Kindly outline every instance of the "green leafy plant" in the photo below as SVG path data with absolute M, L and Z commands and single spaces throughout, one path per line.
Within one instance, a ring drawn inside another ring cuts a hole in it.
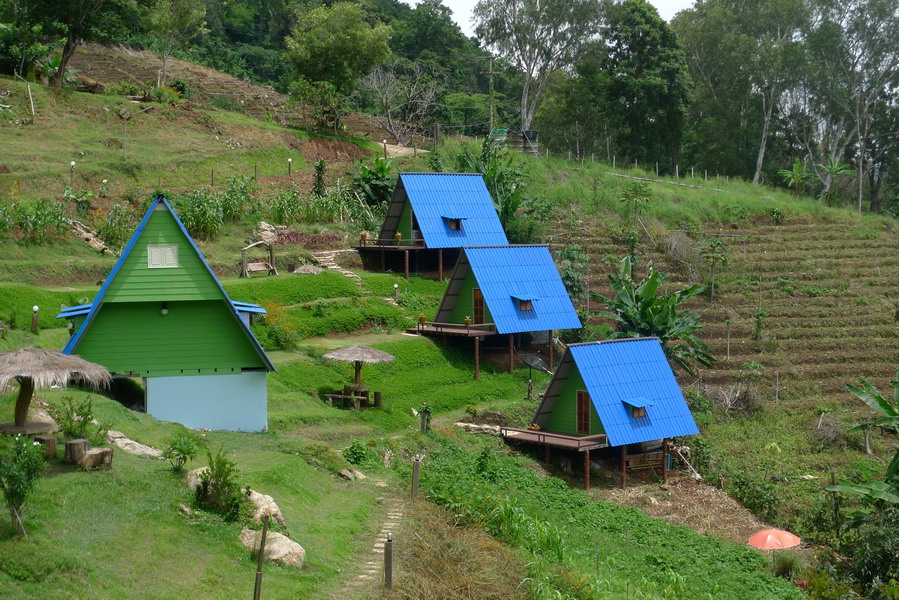
M 224 221 L 223 207 L 220 201 L 206 189 L 197 189 L 175 197 L 174 202 L 180 219 L 192 237 L 207 240 L 215 239 L 221 231 Z
M 361 193 L 366 203 L 371 206 L 377 206 L 388 202 L 392 194 L 396 179 L 396 175 L 392 172 L 394 168 L 393 160 L 378 157 L 370 164 L 361 164 L 358 172 L 352 175 L 354 185 Z
M 38 479 L 46 470 L 48 466 L 44 458 L 43 445 L 24 435 L 18 435 L 11 438 L 5 437 L 0 440 L 0 486 L 16 531 L 23 535 L 27 535 L 25 531 L 21 516 L 23 507 L 28 497 L 34 489 L 35 484 Z
M 651 262 L 648 266 L 648 277 L 639 283 L 634 279 L 633 264 L 629 256 L 621 260 L 620 271 L 609 276 L 609 281 L 615 295 L 610 298 L 591 291 L 591 296 L 605 304 L 607 310 L 593 313 L 612 319 L 618 323 L 614 338 L 658 337 L 667 356 L 689 374 L 695 375 L 695 365 L 710 366 L 716 362 L 711 353 L 711 348 L 694 334 L 702 329 L 699 315 L 690 310 L 680 310 L 680 305 L 703 292 L 703 288 L 697 284 L 675 292 L 662 292 L 666 279 L 666 274 L 655 270 Z
M 773 221 L 775 225 L 780 225 L 784 222 L 785 218 L 785 213 L 783 209 L 779 207 L 771 208 L 769 212 Z
M 228 521 L 238 520 L 244 512 L 248 501 L 246 493 L 242 491 L 239 481 L 239 473 L 234 462 L 229 459 L 223 449 L 214 452 L 207 450 L 209 469 L 200 472 L 200 480 L 195 492 L 195 500 L 198 507 L 220 514 Z
M 763 309 L 758 309 L 754 315 L 754 321 L 755 323 L 752 335 L 752 340 L 758 341 L 762 339 L 763 332 L 765 321 L 769 315 L 768 312 Z
M 827 164 L 815 164 L 816 168 L 823 172 L 828 177 L 824 178 L 819 177 L 825 185 L 826 188 L 822 196 L 823 199 L 827 205 L 832 204 L 841 178 L 846 177 L 855 177 L 855 171 L 851 169 L 849 164 L 840 163 L 835 157 L 829 156 Z
M 446 169 L 443 158 L 441 154 L 438 150 L 434 150 L 428 157 L 427 163 L 430 169 L 434 172 L 439 173 L 443 173 Z
M 319 198 L 325 196 L 325 181 L 326 163 L 323 159 L 319 159 L 314 164 L 314 177 L 312 191 L 312 195 Z
M 727 265 L 731 258 L 729 250 L 726 244 L 721 240 L 717 238 L 709 238 L 705 243 L 703 247 L 700 251 L 701 256 L 709 263 L 711 271 L 710 302 L 714 303 L 714 295 L 716 283 L 716 268 Z
M 193 460 L 197 457 L 200 447 L 199 442 L 195 436 L 189 433 L 182 433 L 171 440 L 166 448 L 163 450 L 162 457 L 170 462 L 173 471 L 180 472 L 188 461 Z
M 353 440 L 350 445 L 342 451 L 343 457 L 351 464 L 359 466 L 365 464 L 371 456 L 371 452 L 363 444 L 357 440 Z
M 482 141 L 479 153 L 475 154 L 467 147 L 463 147 L 457 156 L 457 165 L 460 172 L 471 173 L 480 173 L 498 211 L 500 222 L 508 231 L 524 199 L 522 186 L 525 180 L 524 164 L 515 162 L 515 158 L 506 150 L 504 142 L 487 136 Z
M 773 558 L 773 571 L 776 576 L 790 580 L 802 573 L 805 568 L 805 564 L 800 555 L 790 552 L 776 552 Z
M 578 303 L 583 301 L 586 297 L 587 277 L 589 270 L 589 256 L 582 247 L 577 244 L 573 244 L 555 252 L 556 265 L 566 289 L 573 302 Z
M 132 231 L 134 218 L 133 211 L 126 205 L 115 203 L 110 208 L 98 228 L 98 232 L 101 239 L 109 246 L 115 248 L 121 248 L 128 239 Z
M 87 190 L 82 190 L 76 194 L 71 187 L 66 186 L 63 197 L 65 201 L 74 203 L 77 215 L 83 218 L 89 213 L 92 203 L 91 199 L 95 197 L 91 191 Z
M 224 222 L 236 222 L 241 220 L 244 216 L 246 207 L 260 188 L 252 178 L 245 178 L 241 176 L 236 176 L 229 179 L 224 190 L 218 197 L 222 207 L 222 217 Z
M 61 406 L 50 406 L 48 410 L 57 423 L 65 438 L 70 439 L 88 439 L 93 446 L 100 446 L 106 444 L 106 435 L 109 429 L 108 425 L 99 422 L 95 423 L 95 417 L 91 397 L 86 397 L 80 402 L 70 397 L 65 397 Z
M 646 182 L 636 181 L 629 184 L 619 199 L 622 203 L 630 205 L 632 216 L 632 229 L 636 230 L 638 215 L 640 211 L 640 206 L 649 202 L 651 198 L 651 194 L 649 186 Z
M 798 197 L 802 196 L 809 181 L 816 179 L 814 173 L 808 172 L 805 163 L 801 162 L 798 158 L 794 158 L 792 169 L 783 169 L 777 172 L 781 177 L 793 191 L 794 196 Z

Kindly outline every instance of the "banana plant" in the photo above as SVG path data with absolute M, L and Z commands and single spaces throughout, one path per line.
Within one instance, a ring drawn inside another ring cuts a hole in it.
M 690 375 L 695 376 L 695 365 L 710 366 L 716 362 L 709 346 L 695 335 L 702 327 L 699 315 L 690 310 L 679 310 L 680 305 L 703 292 L 704 288 L 697 284 L 681 290 L 666 292 L 662 290 L 666 282 L 666 274 L 655 270 L 650 261 L 646 279 L 638 283 L 634 280 L 632 257 L 627 256 L 622 259 L 619 272 L 609 276 L 609 282 L 616 295 L 607 297 L 595 292 L 590 292 L 592 298 L 605 304 L 607 311 L 594 311 L 595 314 L 615 320 L 618 326 L 613 338 L 655 337 L 659 339 L 667 357 Z
M 828 206 L 831 204 L 837 187 L 838 180 L 842 177 L 855 177 L 855 171 L 851 169 L 849 164 L 842 164 L 832 156 L 828 160 L 828 164 L 816 164 L 815 167 L 827 175 L 827 179 L 819 177 L 826 187 L 826 189 L 823 194 L 823 198 Z
M 794 158 L 793 166 L 791 170 L 783 169 L 777 173 L 782 177 L 789 187 L 793 188 L 793 192 L 794 196 L 799 197 L 804 193 L 807 182 L 817 177 L 812 173 L 808 172 L 804 163 L 797 158 Z

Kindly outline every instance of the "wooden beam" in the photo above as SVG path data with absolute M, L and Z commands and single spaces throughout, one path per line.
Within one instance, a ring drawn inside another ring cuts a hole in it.
M 621 489 L 626 491 L 627 487 L 627 446 L 622 444 L 621 449 Z
M 509 363 L 508 364 L 508 369 L 510 374 L 514 374 L 514 343 L 513 334 L 509 333 L 508 336 L 509 343 L 508 346 L 509 355 L 508 356 Z
M 662 468 L 664 486 L 668 484 L 668 468 L 669 446 L 669 442 L 668 438 L 664 438 L 662 443 L 663 453 L 663 461 Z
M 549 330 L 548 333 L 549 337 L 548 342 L 549 364 L 550 371 L 554 370 L 553 342 L 553 330 Z
M 443 280 L 443 248 L 438 249 L 438 280 L 442 282 Z
M 479 337 L 474 337 L 475 351 L 475 374 L 474 378 L 477 382 L 479 379 L 479 374 L 480 352 L 480 341 Z
M 404 275 L 406 280 L 410 279 L 409 278 L 409 252 L 408 250 L 404 250 Z
M 584 467 L 585 491 L 589 491 L 590 487 L 590 451 L 588 450 L 584 452 Z

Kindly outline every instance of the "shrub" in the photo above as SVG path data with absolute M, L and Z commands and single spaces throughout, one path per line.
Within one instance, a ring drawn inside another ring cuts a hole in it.
M 859 530 L 856 540 L 850 547 L 852 556 L 851 571 L 852 578 L 866 590 L 871 591 L 891 582 L 899 579 L 899 529 L 896 525 L 899 520 L 899 508 L 890 508 L 879 511 L 876 517 L 870 523 Z
M 41 444 L 24 435 L 18 435 L 13 438 L 0 439 L 0 486 L 11 515 L 13 524 L 17 531 L 25 533 L 21 518 L 21 511 L 29 494 L 33 491 L 36 481 L 47 468 Z
M 246 493 L 242 492 L 238 478 L 239 473 L 234 462 L 227 458 L 224 448 L 214 453 L 207 450 L 209 468 L 200 473 L 200 481 L 195 493 L 195 500 L 198 507 L 220 514 L 228 521 L 237 521 L 242 515 L 248 502 Z
M 216 109 L 240 113 L 244 113 L 244 105 L 238 100 L 228 96 L 216 95 L 211 98 L 210 105 Z
M 169 87 L 178 93 L 179 96 L 184 99 L 190 99 L 193 95 L 192 89 L 188 82 L 181 78 L 177 78 L 169 81 Z
M 45 202 L 38 202 L 32 201 L 19 203 L 15 212 L 16 225 L 25 241 L 31 243 L 40 244 L 64 234 L 69 228 L 68 220 L 65 215 L 65 207 L 63 203 L 51 201 Z
M 225 222 L 235 222 L 240 220 L 244 217 L 245 207 L 258 190 L 260 189 L 252 178 L 245 178 L 241 176 L 235 176 L 228 180 L 227 186 L 223 192 L 219 197 L 222 208 L 222 217 Z
M 115 248 L 121 248 L 129 238 L 133 228 L 133 212 L 125 205 L 114 203 L 106 214 L 104 219 L 98 228 L 98 232 L 101 239 L 108 245 Z
M 153 89 L 150 93 L 150 99 L 155 102 L 163 104 L 176 104 L 179 99 L 179 93 L 174 89 L 167 86 L 160 86 Z
M 788 579 L 792 579 L 800 574 L 804 570 L 805 566 L 801 556 L 794 553 L 786 552 L 776 552 L 773 558 L 773 571 L 776 576 Z
M 189 433 L 182 433 L 171 440 L 161 455 L 169 461 L 174 471 L 179 473 L 183 468 L 184 464 L 190 460 L 195 459 L 199 452 L 199 443 L 196 437 Z
M 389 159 L 383 159 L 378 157 L 369 165 L 364 164 L 360 166 L 358 173 L 352 175 L 354 185 L 361 191 L 363 198 L 368 205 L 375 206 L 388 202 L 392 194 L 396 179 L 396 175 L 391 173 L 393 169 L 393 161 Z
M 325 178 L 326 164 L 323 159 L 320 159 L 314 163 L 314 179 L 312 191 L 312 195 L 316 197 L 321 197 L 325 195 Z
M 91 397 L 87 397 L 79 403 L 71 397 L 63 398 L 62 407 L 50 407 L 49 412 L 57 423 L 65 438 L 70 439 L 88 439 L 92 446 L 106 445 L 106 435 L 108 431 L 108 425 L 95 422 Z
M 362 444 L 357 440 L 353 440 L 353 442 L 346 448 L 342 452 L 343 457 L 352 464 L 357 466 L 365 464 L 370 457 L 370 451 Z
M 736 472 L 730 482 L 730 494 L 755 514 L 771 522 L 776 517 L 780 504 L 780 499 L 775 486 L 769 482 L 761 480 L 757 477 L 741 472 Z

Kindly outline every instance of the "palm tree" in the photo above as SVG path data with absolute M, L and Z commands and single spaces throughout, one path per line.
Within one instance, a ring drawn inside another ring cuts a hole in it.
M 691 375 L 695 376 L 694 364 L 710 366 L 716 362 L 711 355 L 711 348 L 694 334 L 701 330 L 699 315 L 690 310 L 677 310 L 682 303 L 704 291 L 702 286 L 694 285 L 682 290 L 671 292 L 661 292 L 667 274 L 654 270 L 652 263 L 648 263 L 648 277 L 639 283 L 635 282 L 633 275 L 633 262 L 631 257 L 627 256 L 622 259 L 619 273 L 610 275 L 608 280 L 616 294 L 611 298 L 591 291 L 591 297 L 604 303 L 608 311 L 593 311 L 598 315 L 617 321 L 617 329 L 612 338 L 658 337 L 667 357 Z
M 823 198 L 828 206 L 832 203 L 836 187 L 839 178 L 855 176 L 855 171 L 851 169 L 849 164 L 842 164 L 832 156 L 830 156 L 827 165 L 821 164 L 816 164 L 815 167 L 826 174 L 825 178 L 818 176 L 819 180 L 821 180 L 825 187 L 823 194 Z

